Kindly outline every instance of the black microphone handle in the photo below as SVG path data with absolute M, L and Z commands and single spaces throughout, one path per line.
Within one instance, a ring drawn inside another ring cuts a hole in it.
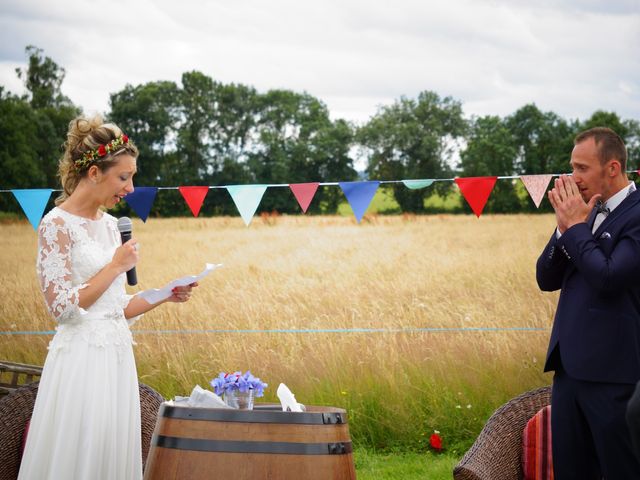
M 137 276 L 135 266 L 126 272 L 127 280 L 127 284 L 131 286 L 137 285 Z M 122 244 L 123 244 L 130 240 L 132 237 L 131 231 L 126 232 L 120 232 Z

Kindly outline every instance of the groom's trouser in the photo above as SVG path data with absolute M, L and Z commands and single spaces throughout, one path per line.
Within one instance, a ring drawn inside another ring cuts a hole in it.
M 632 384 L 604 383 L 583 381 L 572 378 L 559 365 L 555 372 L 552 391 L 552 406 L 551 413 L 554 478 L 558 480 L 588 480 L 592 479 L 621 480 L 640 479 L 640 463 L 634 453 L 631 437 L 626 420 L 627 404 L 636 386 Z

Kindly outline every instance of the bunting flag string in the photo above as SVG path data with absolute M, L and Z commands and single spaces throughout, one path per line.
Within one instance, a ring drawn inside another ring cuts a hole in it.
M 182 335 L 207 334 L 331 334 L 335 333 L 342 334 L 346 333 L 369 334 L 384 333 L 382 334 L 448 333 L 471 332 L 548 332 L 551 328 L 528 326 L 518 327 L 420 327 L 376 328 L 321 328 L 315 329 L 301 328 L 246 329 L 175 329 L 171 330 L 163 329 L 139 330 L 135 329 L 131 330 L 134 335 L 142 334 L 169 335 L 175 334 Z M 34 330 L 28 331 L 14 330 L 10 331 L 0 331 L 0 335 L 13 336 L 46 336 L 53 335 L 57 332 L 50 330 Z
M 481 216 L 497 180 L 520 180 L 538 209 L 552 178 L 561 174 L 540 174 L 532 175 L 461 177 L 446 179 L 414 179 L 344 182 L 316 182 L 285 184 L 237 185 L 154 187 L 136 186 L 134 191 L 123 198 L 139 217 L 146 223 L 149 214 L 159 190 L 178 190 L 194 216 L 198 216 L 205 199 L 210 189 L 227 189 L 246 226 L 250 224 L 267 188 L 289 188 L 293 194 L 303 212 L 306 213 L 320 186 L 340 186 L 359 224 L 362 219 L 380 185 L 387 184 L 403 184 L 407 189 L 416 190 L 426 188 L 437 182 L 453 181 L 477 217 Z M 0 193 L 12 192 L 31 224 L 36 230 L 52 192 L 61 190 L 47 189 L 0 189 Z M 640 169 L 626 172 L 640 174 Z

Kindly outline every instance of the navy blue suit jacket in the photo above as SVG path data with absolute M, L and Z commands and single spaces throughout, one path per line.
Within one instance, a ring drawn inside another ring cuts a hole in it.
M 577 224 L 570 228 L 558 239 L 554 233 L 537 262 L 536 274 L 539 287 L 545 291 L 561 290 L 545 364 L 545 372 L 556 368 L 552 360 L 554 351 L 558 346 L 563 369 L 573 378 L 590 381 L 620 383 L 636 383 L 640 378 L 640 189 L 632 193 L 609 214 L 595 232 L 590 232 L 595 209 L 588 222 Z

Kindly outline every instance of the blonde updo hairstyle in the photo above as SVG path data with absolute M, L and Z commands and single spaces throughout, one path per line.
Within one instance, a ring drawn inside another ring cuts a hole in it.
M 105 123 L 100 114 L 90 118 L 78 117 L 70 122 L 66 141 L 63 146 L 64 153 L 59 163 L 58 175 L 60 179 L 63 191 L 61 195 L 56 199 L 55 204 L 58 205 L 65 201 L 75 190 L 82 178 L 86 177 L 89 169 L 92 165 L 96 165 L 103 173 L 116 164 L 120 154 L 125 153 L 137 158 L 139 151 L 131 140 L 121 146 L 116 150 L 102 157 L 91 161 L 88 165 L 78 168 L 75 162 L 81 159 L 85 153 L 98 149 L 100 145 L 105 145 L 124 134 L 119 127 L 111 123 Z

